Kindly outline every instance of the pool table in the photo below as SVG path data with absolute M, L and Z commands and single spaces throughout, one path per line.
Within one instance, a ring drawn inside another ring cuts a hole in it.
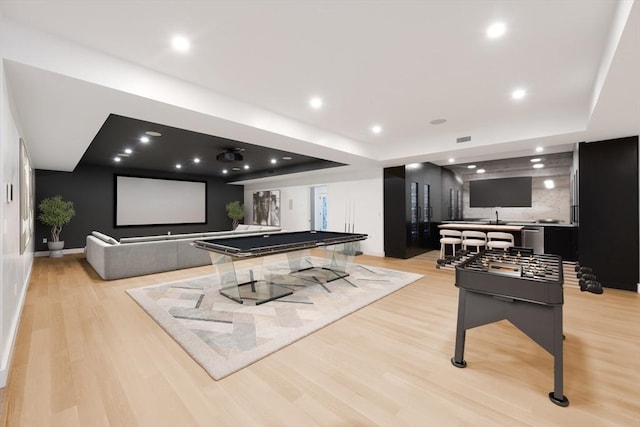
M 213 263 L 217 266 L 221 284 L 220 293 L 237 302 L 245 304 L 261 304 L 293 293 L 294 286 L 290 283 L 276 283 L 271 280 L 259 280 L 254 277 L 254 269 L 248 268 L 249 276 L 246 280 L 238 280 L 237 261 L 279 254 L 287 254 L 291 277 L 305 271 L 314 270 L 322 272 L 323 280 L 318 279 L 319 275 L 301 277 L 301 280 L 306 280 L 308 285 L 309 278 L 330 292 L 324 283 L 348 277 L 346 268 L 355 252 L 347 245 L 367 239 L 368 234 L 310 230 L 312 231 L 283 232 L 227 238 L 197 240 L 192 244 L 197 248 L 209 251 Z M 300 252 L 308 249 L 329 247 L 326 266 L 320 267 L 308 263 L 303 267 Z

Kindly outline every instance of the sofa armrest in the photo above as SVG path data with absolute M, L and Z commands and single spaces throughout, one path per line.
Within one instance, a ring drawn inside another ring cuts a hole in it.
M 96 271 L 102 279 L 109 280 L 144 275 L 173 270 L 177 269 L 177 241 L 168 240 L 111 245 L 101 241 L 92 236 L 87 236 L 87 260 Z
M 86 238 L 86 246 L 85 248 L 86 258 L 89 263 L 102 279 L 106 279 L 106 248 L 112 245 L 102 240 L 97 238 L 92 235 L 88 235 Z

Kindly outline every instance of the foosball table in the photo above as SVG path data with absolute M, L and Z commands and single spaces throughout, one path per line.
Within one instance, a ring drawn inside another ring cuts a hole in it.
M 511 250 L 489 250 L 473 255 L 456 266 L 456 285 L 459 289 L 459 297 L 455 353 L 451 361 L 454 366 L 463 368 L 467 365 L 464 359 L 465 333 L 469 329 L 507 319 L 554 357 L 554 390 L 549 393 L 550 400 L 557 405 L 565 407 L 569 405 L 569 401 L 563 394 L 563 276 L 562 261 L 559 256 L 535 254 L 523 248 L 511 248 Z

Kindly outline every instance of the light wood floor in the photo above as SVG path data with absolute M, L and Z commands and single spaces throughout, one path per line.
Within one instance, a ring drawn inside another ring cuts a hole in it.
M 553 387 L 552 357 L 505 320 L 467 332 L 466 369 L 454 368 L 450 362 L 454 348 L 458 291 L 451 271 L 435 270 L 436 251 L 406 261 L 360 256 L 359 263 L 421 273 L 426 277 L 351 315 L 222 380 L 214 381 L 125 293 L 126 289 L 209 273 L 211 266 L 115 281 L 101 281 L 80 255 L 68 255 L 60 259 L 36 258 L 6 392 L 2 425 L 12 426 L 452 426 L 640 426 L 640 295 L 609 289 L 599 296 L 565 285 L 565 393 L 572 403 L 565 409 L 551 403 L 547 396 Z

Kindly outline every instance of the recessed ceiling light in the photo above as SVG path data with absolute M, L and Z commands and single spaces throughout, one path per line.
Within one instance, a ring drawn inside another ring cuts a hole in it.
M 539 162 L 543 159 L 539 158 L 533 158 L 529 160 L 531 161 L 529 162 L 535 163 Z
M 545 188 L 549 189 L 553 189 L 555 186 L 555 184 L 553 180 L 545 180 L 544 183 Z
M 523 89 L 517 89 L 512 92 L 512 98 L 515 99 L 521 99 L 525 97 L 526 95 L 526 91 Z
M 487 37 L 492 38 L 497 38 L 501 36 L 505 33 L 506 29 L 506 25 L 502 22 L 496 22 L 488 27 L 486 34 L 487 34 Z
M 232 167 L 232 171 L 238 171 L 241 169 L 238 167 Z
M 128 148 L 127 148 L 123 151 L 127 154 L 131 154 L 132 153 L 132 149 Z
M 222 172 L 223 174 L 227 174 L 228 172 L 228 170 L 227 169 L 223 169 Z
M 375 125 L 371 127 L 371 131 L 375 134 L 380 134 L 382 131 L 382 127 L 379 125 Z
M 200 159 L 197 157 L 193 159 L 193 162 L 196 163 L 200 163 Z
M 486 172 L 485 169 L 477 169 L 477 173 L 481 174 Z
M 159 132 L 153 131 L 145 131 L 145 134 L 150 136 L 157 137 L 159 137 L 163 135 Z
M 535 163 L 533 166 L 533 168 L 539 169 L 544 167 L 544 164 L 540 163 Z
M 251 167 L 248 165 L 244 165 L 244 169 L 247 170 Z
M 144 143 L 148 143 L 150 140 L 151 139 L 147 136 L 144 136 L 140 137 L 140 142 Z
M 187 52 L 190 48 L 190 41 L 185 36 L 179 35 L 177 35 L 172 38 L 171 43 L 173 47 L 176 51 L 183 52 Z
M 319 97 L 314 97 L 312 98 L 311 98 L 309 103 L 312 108 L 315 109 L 320 109 L 323 105 L 323 100 Z
M 430 120 L 430 124 L 435 125 L 439 125 L 444 123 L 448 121 L 445 119 L 436 119 L 431 121 Z
M 541 152 L 545 149 L 543 147 L 539 146 L 540 147 L 536 147 L 535 151 L 537 152 Z
M 270 161 L 271 164 L 276 164 L 277 162 L 278 161 L 274 158 L 273 157 Z
M 289 156 L 283 156 L 282 159 L 285 160 L 290 160 L 293 158 Z
M 450 163 L 454 163 L 455 161 L 455 159 L 453 158 L 449 158 L 448 161 Z
M 114 157 L 114 161 L 116 162 L 120 162 L 121 161 L 120 157 Z
M 472 169 L 476 168 L 476 165 L 472 164 L 467 166 L 468 169 Z
M 178 163 L 178 164 L 175 165 L 176 169 L 181 169 L 182 167 L 182 165 Z

